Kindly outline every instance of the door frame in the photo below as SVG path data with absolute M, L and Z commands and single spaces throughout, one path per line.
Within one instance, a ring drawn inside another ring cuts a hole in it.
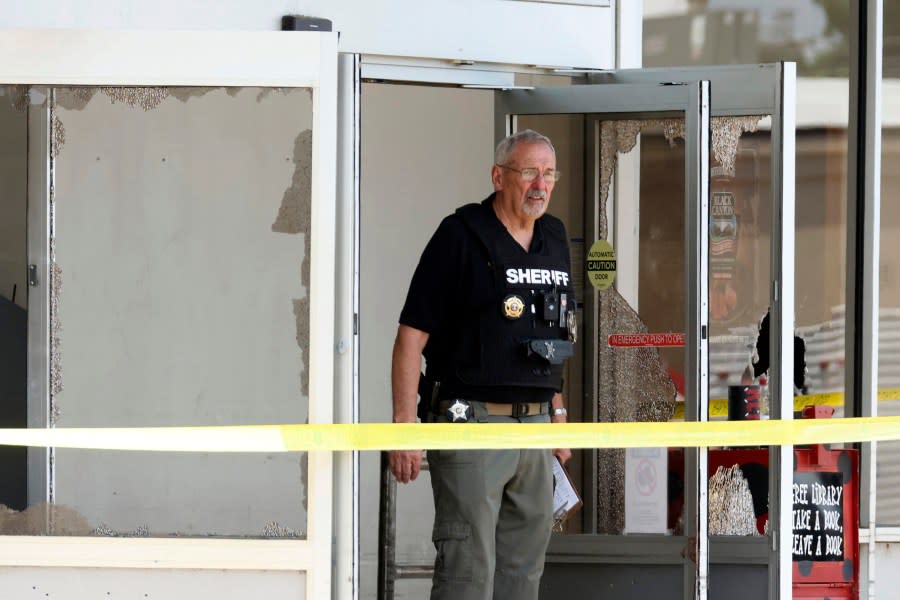
M 337 33 L 325 32 L 263 32 L 80 30 L 0 30 L 0 48 L 11 58 L 0 65 L 0 84 L 47 86 L 65 85 L 142 86 L 236 86 L 312 88 L 313 96 L 312 206 L 311 216 L 310 311 L 317 316 L 310 325 L 309 390 L 309 423 L 333 423 L 335 216 L 337 104 Z M 332 570 L 332 456 L 330 452 L 309 452 L 307 538 L 302 540 L 0 536 L 0 566 L 162 569 L 270 570 L 305 573 L 307 598 L 322 598 L 331 596 Z M 29 210 L 29 263 L 37 265 L 39 293 L 29 293 L 29 398 L 30 426 L 49 427 L 49 287 L 49 208 L 49 116 L 35 117 L 36 133 L 46 143 L 47 156 L 29 156 Z M 29 489 L 35 501 L 45 494 L 53 473 L 45 466 L 50 452 L 36 453 L 33 468 L 47 471 L 43 490 Z

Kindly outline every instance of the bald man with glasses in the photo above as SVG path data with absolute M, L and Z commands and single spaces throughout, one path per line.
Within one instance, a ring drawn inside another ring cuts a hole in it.
M 525 130 L 507 137 L 497 146 L 491 176 L 494 192 L 482 202 L 464 206 L 443 220 L 424 250 L 414 274 L 402 312 L 392 355 L 393 422 L 449 422 L 465 428 L 483 423 L 565 423 L 567 415 L 561 392 L 564 360 L 572 355 L 575 338 L 575 301 L 567 237 L 562 221 L 546 213 L 559 174 L 553 142 L 535 131 Z M 554 455 L 564 464 L 572 454 L 566 449 L 428 451 L 435 510 L 433 541 L 437 552 L 431 600 L 536 600 L 552 523 L 552 462 Z M 422 459 L 421 451 L 392 451 L 389 459 L 396 479 L 404 484 L 418 477 Z M 426 373 L 420 374 L 421 357 L 426 358 Z

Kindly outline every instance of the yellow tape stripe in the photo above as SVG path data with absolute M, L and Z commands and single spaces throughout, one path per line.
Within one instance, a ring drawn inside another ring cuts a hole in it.
M 836 407 L 844 406 L 844 392 L 831 392 L 799 396 L 794 398 L 794 411 L 799 412 L 807 405 L 824 405 Z M 709 401 L 709 414 L 710 418 L 719 417 L 728 417 L 727 399 L 715 399 Z M 885 401 L 900 400 L 900 388 L 886 388 L 878 390 L 877 397 L 878 401 Z M 674 419 L 680 420 L 684 419 L 684 404 L 678 404 L 675 410 Z
M 900 417 L 877 417 L 783 421 L 723 421 L 703 423 L 589 423 L 550 424 L 369 424 L 291 425 L 175 428 L 87 429 L 0 429 L 0 445 L 113 450 L 270 453 L 282 452 L 405 449 L 551 448 L 556 447 L 584 448 L 750 446 L 900 440 Z
M 880 417 L 876 419 L 854 419 L 693 423 L 576 423 L 562 425 L 480 425 L 476 428 L 450 424 L 404 425 L 382 424 L 233 426 L 229 427 L 54 429 L 0 429 L 0 445 L 115 450 L 197 452 L 239 452 L 272 453 L 317 450 L 335 450 L 519 448 L 532 447 L 611 448 L 668 446 L 675 447 L 769 445 L 900 440 L 900 417 Z M 844 400 L 844 393 L 825 393 L 794 398 L 794 411 L 810 404 L 840 406 Z M 710 403 L 710 417 L 727 416 L 727 400 L 716 400 Z M 900 389 L 880 389 L 878 401 L 900 400 Z M 683 406 L 679 405 L 675 418 L 683 418 Z
M 111 450 L 177 451 L 186 452 L 282 452 L 289 451 L 285 444 L 283 431 L 287 426 L 268 426 L 137 428 L 68 428 L 46 429 L 0 429 L 0 445 Z

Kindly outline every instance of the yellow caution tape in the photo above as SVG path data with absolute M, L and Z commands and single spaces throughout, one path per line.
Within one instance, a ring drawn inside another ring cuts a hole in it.
M 840 407 L 844 405 L 844 392 L 831 392 L 798 396 L 794 397 L 794 412 L 801 412 L 804 407 L 812 405 L 822 405 Z M 709 401 L 709 418 L 728 417 L 728 404 L 727 399 L 714 399 Z M 885 388 L 879 390 L 877 394 L 878 401 L 900 400 L 900 388 Z M 684 403 L 679 403 L 676 407 L 673 419 L 684 420 Z
M 900 416 L 869 418 L 698 422 L 636 423 L 499 424 L 343 424 L 165 428 L 43 429 L 0 429 L 0 445 L 108 450 L 202 452 L 277 453 L 283 452 L 406 449 L 480 449 L 565 447 L 572 448 L 688 447 L 794 445 L 825 443 L 900 440 Z

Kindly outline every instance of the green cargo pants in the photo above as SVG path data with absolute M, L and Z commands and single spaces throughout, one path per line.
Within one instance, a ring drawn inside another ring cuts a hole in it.
M 437 552 L 431 600 L 536 600 L 552 523 L 552 489 L 551 451 L 543 449 L 522 450 L 490 450 L 428 451 L 428 458 L 436 513 L 433 531 L 433 541 Z M 540 415 L 522 418 L 487 416 L 476 403 L 473 423 L 459 423 L 460 427 L 477 426 L 478 422 L 504 423 L 527 422 L 532 423 L 549 422 L 549 415 Z M 437 416 L 436 421 L 447 420 Z

